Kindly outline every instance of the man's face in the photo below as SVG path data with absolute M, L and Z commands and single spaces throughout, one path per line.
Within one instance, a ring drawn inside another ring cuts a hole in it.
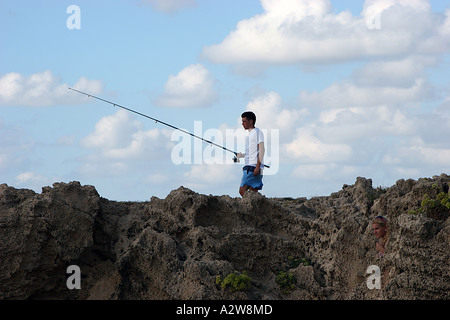
M 249 118 L 243 117 L 242 118 L 242 125 L 245 130 L 247 130 L 253 128 L 253 121 L 248 119 Z

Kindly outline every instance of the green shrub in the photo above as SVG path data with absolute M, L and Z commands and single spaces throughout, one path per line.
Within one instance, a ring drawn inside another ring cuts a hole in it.
M 421 202 L 421 207 L 417 210 L 412 210 L 408 212 L 411 214 L 423 214 L 431 218 L 445 220 L 450 214 L 450 201 L 449 194 L 444 192 L 440 192 L 436 197 L 436 199 L 432 199 L 428 194 L 425 194 Z
M 450 198 L 448 193 L 446 193 L 442 192 L 438 194 L 437 199 L 440 203 L 443 206 L 450 210 Z
M 302 265 L 307 266 L 311 264 L 311 263 L 310 259 L 306 258 L 294 258 L 293 256 L 289 256 L 288 259 L 288 264 L 290 268 L 297 268 L 300 264 L 304 264 Z
M 251 278 L 248 276 L 246 271 L 240 273 L 236 271 L 232 273 L 231 273 L 226 277 L 223 280 L 220 275 L 216 276 L 216 285 L 217 285 L 224 289 L 228 288 L 229 289 L 233 292 L 234 291 L 244 291 L 249 289 L 251 284 Z
M 283 271 L 280 271 L 277 276 L 276 278 L 276 282 L 280 287 L 281 290 L 283 294 L 289 294 L 295 287 L 295 283 L 296 285 L 297 281 L 295 277 L 292 273 Z
M 289 256 L 288 259 L 288 264 L 290 268 L 296 268 L 300 265 L 301 261 L 300 259 L 296 258 L 292 257 L 294 256 Z
M 283 294 L 287 294 L 291 293 L 291 291 L 295 289 L 295 285 L 297 281 L 294 275 L 288 271 L 279 271 L 276 277 L 275 281 L 279 286 Z M 293 256 L 288 256 L 286 268 L 289 269 L 295 269 L 301 264 L 305 266 L 311 265 L 311 260 L 305 257 L 301 258 L 296 258 Z

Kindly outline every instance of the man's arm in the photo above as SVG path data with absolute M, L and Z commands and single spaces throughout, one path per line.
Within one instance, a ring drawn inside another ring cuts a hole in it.
M 261 165 L 263 162 L 265 150 L 264 146 L 264 142 L 260 142 L 258 145 L 259 155 L 257 160 L 257 164 L 255 169 L 254 171 L 254 175 L 259 175 L 260 173 L 260 169 Z

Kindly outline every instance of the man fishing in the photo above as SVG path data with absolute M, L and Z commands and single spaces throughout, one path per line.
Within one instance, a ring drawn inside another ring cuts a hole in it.
M 245 164 L 239 193 L 243 196 L 247 190 L 257 191 L 262 189 L 262 171 L 264 167 L 270 168 L 271 167 L 263 163 L 265 149 L 264 148 L 264 136 L 262 131 L 255 127 L 256 117 L 253 112 L 244 112 L 241 116 L 242 120 L 242 124 L 245 130 L 249 130 L 249 134 L 246 138 L 246 154 L 238 153 L 223 146 L 222 146 L 186 131 L 175 126 L 139 112 L 113 102 L 69 87 L 70 90 L 101 101 L 134 113 L 176 130 L 177 130 L 212 145 L 234 154 L 233 162 L 238 162 L 238 158 L 245 158 Z
M 240 195 L 243 197 L 247 190 L 251 190 L 257 192 L 262 189 L 263 185 L 262 181 L 264 164 L 263 162 L 265 149 L 264 148 L 264 134 L 260 129 L 255 127 L 256 120 L 256 116 L 252 111 L 248 111 L 241 114 L 243 128 L 249 131 L 249 135 L 246 137 L 245 154 L 241 153 L 236 154 L 238 158 L 245 158 L 245 165 L 243 168 L 243 174 L 239 190 Z

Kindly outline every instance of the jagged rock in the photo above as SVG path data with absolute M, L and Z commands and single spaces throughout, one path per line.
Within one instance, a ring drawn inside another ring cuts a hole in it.
M 41 194 L 0 184 L 0 299 L 449 299 L 450 272 L 449 265 L 450 219 L 408 213 L 419 208 L 424 195 L 435 196 L 440 192 L 449 192 L 450 177 L 444 174 L 429 179 L 400 180 L 390 188 L 372 188 L 372 180 L 358 177 L 354 185 L 344 185 L 341 190 L 327 197 L 301 198 L 268 198 L 258 193 L 249 192 L 242 198 L 198 194 L 183 187 L 173 190 L 164 200 L 154 197 L 144 202 L 117 202 L 100 197 L 93 186 L 81 186 L 79 182 L 56 183 L 51 187 L 44 187 Z M 387 252 L 382 259 L 377 258 L 370 220 L 379 214 L 389 218 L 390 238 Z M 216 275 L 224 277 L 235 271 L 246 271 L 252 280 L 248 291 L 234 291 L 221 288 L 215 283 Z M 370 290 L 366 285 L 367 267 L 377 265 L 381 270 L 382 288 Z M 71 265 L 77 265 L 81 271 L 81 289 L 70 290 L 66 284 L 69 275 L 66 268 Z M 297 279 L 293 290 L 285 291 L 275 282 L 279 271 L 289 272 Z M 305 258 L 306 264 L 291 265 L 293 259 Z
M 55 273 L 65 274 L 64 266 L 79 258 L 83 251 L 94 246 L 93 232 L 96 216 L 100 209 L 98 193 L 92 186 L 82 186 L 75 182 L 67 184 L 55 184 L 53 189 L 49 188 L 43 188 L 43 193 L 39 195 L 29 190 L 18 190 L 9 187 L 4 184 L 0 186 L 0 298 L 28 298 L 42 291 L 50 291 L 60 286 L 60 277 L 54 277 Z

